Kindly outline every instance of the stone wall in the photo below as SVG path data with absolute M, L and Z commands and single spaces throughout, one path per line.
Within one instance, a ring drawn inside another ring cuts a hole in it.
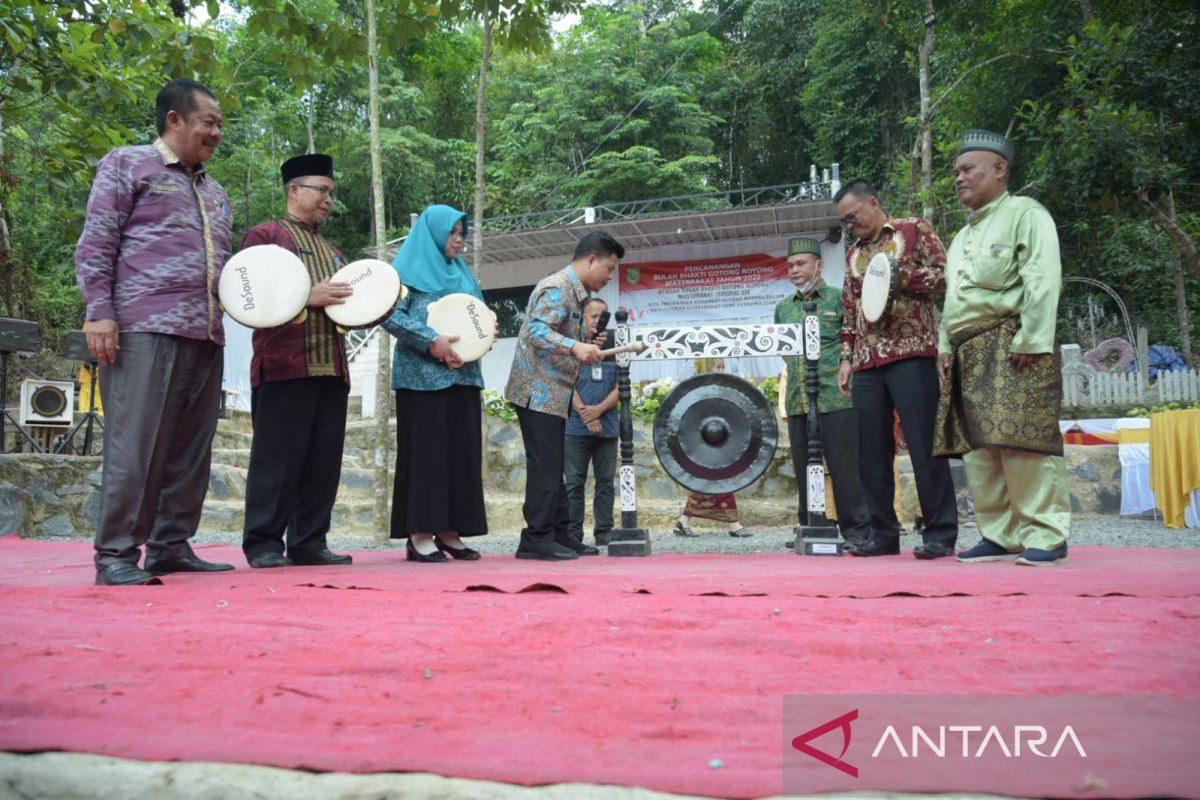
M 91 536 L 99 515 L 100 459 L 68 456 L 16 454 L 0 456 L 0 532 L 42 537 Z M 240 531 L 243 517 L 245 482 L 251 436 L 249 422 L 243 414 L 221 421 L 213 452 L 213 464 L 202 526 L 207 530 Z M 485 427 L 488 457 L 485 462 L 485 483 L 490 525 L 496 532 L 520 529 L 525 473 L 524 452 L 518 426 L 487 416 Z M 374 475 L 371 465 L 374 421 L 352 420 L 348 426 L 341 488 L 334 512 L 334 529 L 350 533 L 367 533 L 373 530 Z M 1067 446 L 1068 468 L 1073 510 L 1081 514 L 1116 515 L 1120 507 L 1120 466 L 1115 446 Z M 742 522 L 750 526 L 786 526 L 794 524 L 796 508 L 795 479 L 785 433 L 770 467 L 755 484 L 738 493 Z M 638 481 L 639 521 L 643 526 L 668 527 L 683 507 L 687 492 L 666 475 L 653 452 L 650 425 L 639 422 L 635 426 L 635 462 Z M 910 525 L 917 512 L 916 492 L 909 462 L 903 455 L 899 461 L 902 522 Z M 951 462 L 962 514 L 966 514 L 966 491 L 961 462 Z
M 61 456 L 42 454 L 0 455 L 0 535 L 15 532 L 28 536 L 49 537 L 74 537 L 81 533 L 94 531 L 99 518 L 100 500 L 100 458 Z

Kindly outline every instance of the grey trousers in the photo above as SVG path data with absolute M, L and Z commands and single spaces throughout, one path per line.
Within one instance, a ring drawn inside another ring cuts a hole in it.
M 105 420 L 100 519 L 95 541 L 95 562 L 99 570 L 116 561 L 138 562 L 143 544 L 157 558 L 180 558 L 192 553 L 187 541 L 197 530 L 209 479 L 212 442 L 217 422 L 223 366 L 222 348 L 211 342 L 153 333 L 121 333 L 116 363 L 99 369 Z

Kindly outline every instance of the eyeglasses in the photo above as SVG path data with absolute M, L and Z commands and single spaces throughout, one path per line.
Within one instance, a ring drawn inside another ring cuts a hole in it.
M 839 218 L 839 222 L 844 226 L 849 226 L 855 224 L 858 220 L 858 214 L 871 198 L 867 198 L 862 201 L 852 212 L 843 217 Z
M 453 239 L 461 239 L 465 241 L 465 234 L 460 230 L 455 229 L 451 231 L 448 238 Z
M 336 195 L 335 189 L 329 186 L 305 184 L 301 183 L 296 183 L 295 185 L 317 191 L 324 197 L 331 199 L 335 199 Z

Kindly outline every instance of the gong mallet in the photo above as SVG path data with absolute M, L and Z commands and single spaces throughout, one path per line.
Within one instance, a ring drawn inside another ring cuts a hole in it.
M 808 398 L 807 426 L 808 446 L 806 474 L 807 496 L 807 525 L 797 527 L 793 550 L 796 554 L 826 556 L 842 556 L 842 541 L 836 526 L 831 525 L 825 514 L 825 473 L 823 463 L 823 449 L 820 439 L 819 396 L 819 361 L 821 352 L 820 325 L 815 301 L 805 302 L 804 339 L 807 371 L 806 378 L 806 391 Z
M 625 353 L 638 353 L 642 352 L 646 349 L 646 345 L 642 342 L 636 342 L 607 349 L 601 350 L 600 355 L 603 359 Z

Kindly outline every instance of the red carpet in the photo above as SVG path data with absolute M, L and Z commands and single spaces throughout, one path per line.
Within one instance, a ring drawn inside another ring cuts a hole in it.
M 799 694 L 1186 694 L 1200 686 L 1200 552 L 1156 549 L 1073 548 L 1067 565 L 1044 569 L 915 561 L 911 557 L 819 559 L 784 553 L 752 556 L 660 555 L 645 559 L 589 559 L 559 566 L 492 556 L 475 563 L 407 564 L 400 552 L 355 552 L 355 566 L 168 576 L 161 587 L 94 587 L 89 544 L 30 541 L 0 537 L 0 595 L 7 620 L 0 638 L 0 750 L 71 750 L 150 760 L 228 761 L 333 771 L 418 771 L 531 785 L 574 781 L 642 786 L 665 791 L 737 797 L 777 794 L 782 791 L 783 696 Z M 203 548 L 205 558 L 245 563 L 232 547 Z M 1003 793 L 1001 776 L 973 789 Z M 1150 774 L 1138 795 L 1161 789 Z M 827 790 L 818 774 L 809 791 Z

